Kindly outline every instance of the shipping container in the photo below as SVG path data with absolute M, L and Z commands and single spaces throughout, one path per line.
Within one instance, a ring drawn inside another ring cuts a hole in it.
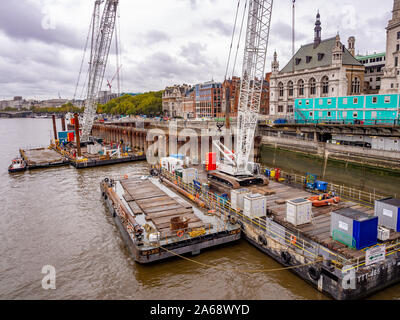
M 375 201 L 375 216 L 377 216 L 379 221 L 379 225 L 397 231 L 395 232 L 400 232 L 400 200 L 393 198 L 388 198 L 384 199 Z
M 262 217 L 266 216 L 267 202 L 267 197 L 259 194 L 249 194 L 245 196 L 244 197 L 244 206 L 243 213 L 247 216 L 251 218 L 258 217 Z
M 378 218 L 351 208 L 346 208 L 331 212 L 331 222 L 330 231 L 333 239 L 358 250 L 377 244 L 378 234 Z
M 242 188 L 244 189 L 231 190 L 231 207 L 235 210 L 239 211 L 244 209 L 244 196 L 245 196 L 251 193 L 249 189 Z
M 296 226 L 297 226 L 309 223 L 312 221 L 312 202 L 303 198 L 297 198 L 299 199 L 287 200 L 287 210 L 286 221 Z

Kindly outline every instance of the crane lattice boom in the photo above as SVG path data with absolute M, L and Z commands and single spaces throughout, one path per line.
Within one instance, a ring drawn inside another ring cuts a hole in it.
M 247 171 L 247 166 L 253 145 L 256 128 L 259 114 L 264 77 L 266 58 L 269 38 L 271 17 L 273 0 L 251 0 L 250 3 L 243 66 L 238 112 L 238 122 L 236 146 L 236 162 L 238 171 L 242 172 Z
M 236 141 L 235 154 L 225 152 L 225 147 L 217 141 L 215 145 L 224 155 L 229 164 L 221 164 L 219 167 L 221 171 L 237 176 L 253 174 L 248 169 L 249 158 L 253 147 L 255 133 L 257 126 L 258 118 L 260 110 L 261 98 L 264 81 L 266 59 L 270 30 L 273 0 L 250 0 L 249 7 L 248 20 L 241 81 L 238 112 L 237 136 Z
M 83 119 L 82 140 L 84 142 L 89 141 L 89 138 L 93 125 L 97 107 L 96 103 L 102 84 L 106 67 L 115 26 L 117 11 L 119 0 L 106 0 L 102 17 L 100 21 L 100 6 L 105 0 L 96 0 L 95 2 L 93 30 L 92 37 L 92 46 L 89 73 L 88 91 Z

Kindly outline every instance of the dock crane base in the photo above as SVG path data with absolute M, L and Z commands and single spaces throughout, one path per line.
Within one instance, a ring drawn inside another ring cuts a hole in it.
M 242 188 L 256 185 L 260 186 L 264 186 L 269 184 L 269 180 L 264 176 L 260 175 L 250 176 L 232 176 L 218 171 L 214 171 L 207 174 L 209 183 L 216 188 L 223 188 L 238 189 Z

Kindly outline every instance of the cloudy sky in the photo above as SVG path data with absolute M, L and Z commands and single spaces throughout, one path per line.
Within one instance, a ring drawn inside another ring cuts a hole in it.
M 179 83 L 193 84 L 210 80 L 223 81 L 231 40 L 233 26 L 238 0 L 120 0 L 120 34 L 122 49 L 122 92 L 140 92 L 163 89 L 168 85 Z M 74 94 L 92 13 L 94 0 L 1 0 L 0 21 L 0 99 L 7 99 L 17 95 L 34 99 L 56 98 L 60 94 L 62 98 L 72 98 Z M 323 38 L 333 37 L 338 31 L 345 45 L 349 36 L 356 36 L 356 52 L 361 54 L 385 51 L 386 33 L 385 29 L 393 6 L 393 0 L 358 0 L 296 0 L 296 48 L 313 41 L 313 30 L 317 9 L 321 14 Z M 291 55 L 291 0 L 281 0 L 274 3 L 267 67 L 267 72 L 275 49 L 282 69 Z M 116 70 L 116 58 L 113 51 L 110 56 L 105 78 L 111 79 Z M 241 73 L 241 46 L 236 70 Z M 81 98 L 84 75 L 76 97 Z M 245 0 L 240 0 L 243 8 Z

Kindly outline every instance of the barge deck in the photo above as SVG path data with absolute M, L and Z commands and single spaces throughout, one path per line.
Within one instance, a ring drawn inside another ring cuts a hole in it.
M 240 239 L 240 225 L 223 219 L 215 215 L 210 216 L 203 210 L 185 200 L 154 178 L 143 180 L 130 178 L 116 181 L 105 179 L 101 184 L 102 196 L 134 259 L 139 263 L 145 264 L 184 254 L 191 253 L 192 255 L 199 254 L 201 250 L 236 241 Z M 173 225 L 174 218 L 188 223 L 177 227 Z
M 267 208 L 265 216 L 255 218 L 244 215 L 242 211 L 237 211 L 232 208 L 229 201 L 223 201 L 213 192 L 196 190 L 192 184 L 184 184 L 181 179 L 162 169 L 161 175 L 183 189 L 189 194 L 205 202 L 209 208 L 214 208 L 227 218 L 236 217 L 241 225 L 243 237 L 260 250 L 284 266 L 323 293 L 337 300 L 361 299 L 400 281 L 400 233 L 391 230 L 388 241 L 380 241 L 374 246 L 359 250 L 351 248 L 340 242 L 333 239 L 330 230 L 331 212 L 346 208 L 355 209 L 369 215 L 374 215 L 373 207 L 350 201 L 343 201 L 328 207 L 312 207 L 313 217 L 311 223 L 304 224 L 296 227 L 286 221 L 286 201 L 294 199 L 307 198 L 314 194 L 292 185 L 271 181 L 268 186 L 248 188 L 254 193 L 260 193 L 267 197 Z M 367 261 L 367 255 L 375 249 L 381 252 L 382 259 Z
M 71 162 L 67 158 L 52 149 L 46 148 L 36 148 L 34 149 L 20 149 L 20 155 L 27 165 L 27 169 L 34 169 L 55 167 L 67 165 Z

